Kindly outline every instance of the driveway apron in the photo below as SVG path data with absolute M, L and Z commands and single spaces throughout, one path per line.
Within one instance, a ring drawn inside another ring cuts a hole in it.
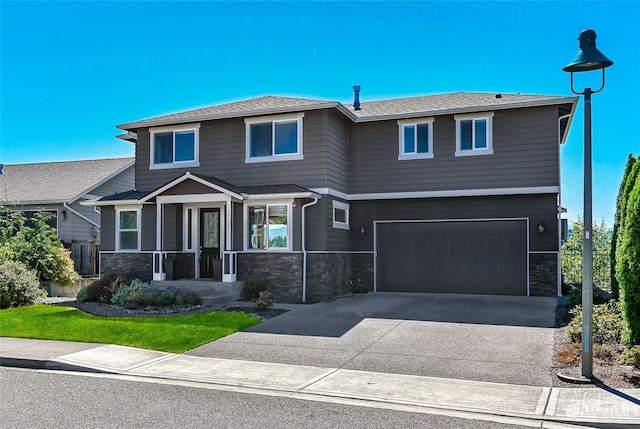
M 345 297 L 328 302 L 287 306 L 291 311 L 251 328 L 189 351 L 187 355 L 379 372 L 539 386 L 551 386 L 553 345 L 556 298 L 441 294 L 383 293 L 379 292 Z

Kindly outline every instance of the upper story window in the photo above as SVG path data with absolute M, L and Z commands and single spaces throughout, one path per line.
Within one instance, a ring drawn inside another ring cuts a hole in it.
M 493 129 L 492 124 L 493 112 L 486 112 L 479 114 L 475 114 L 455 115 L 456 125 L 456 156 L 462 156 L 485 155 L 493 154 Z
M 150 129 L 151 155 L 150 169 L 176 168 L 185 167 L 195 167 L 199 166 L 199 124 L 184 126 L 185 127 L 168 127 L 154 128 Z
M 424 118 L 420 119 L 402 120 L 398 121 L 399 129 L 399 160 L 410 159 L 420 159 L 433 158 L 433 118 Z
M 349 220 L 349 214 L 350 206 L 349 204 L 333 200 L 333 228 L 349 230 L 350 229 Z
M 290 250 L 291 237 L 290 212 L 291 204 L 274 204 L 254 205 L 248 206 L 248 235 L 249 239 L 247 248 L 250 250 Z
M 140 208 L 116 208 L 116 251 L 136 251 L 140 250 Z
M 245 119 L 246 129 L 246 163 L 295 160 L 303 159 L 302 124 L 303 113 L 291 115 L 283 115 Z

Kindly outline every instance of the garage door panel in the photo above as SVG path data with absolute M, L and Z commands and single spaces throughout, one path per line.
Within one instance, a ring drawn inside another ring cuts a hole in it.
M 475 293 L 526 295 L 528 262 L 527 253 L 527 221 L 473 221 L 382 223 L 377 225 L 377 290 L 385 291 Z

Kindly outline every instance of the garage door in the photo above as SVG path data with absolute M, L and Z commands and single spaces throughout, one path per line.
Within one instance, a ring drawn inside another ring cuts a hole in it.
M 377 257 L 376 262 L 377 290 L 384 291 L 485 294 L 527 295 L 528 272 L 527 223 L 523 220 L 484 221 L 408 222 L 376 224 L 376 239 Z

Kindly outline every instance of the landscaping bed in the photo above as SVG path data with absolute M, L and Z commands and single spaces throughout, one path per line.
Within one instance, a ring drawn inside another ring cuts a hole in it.
M 584 387 L 584 384 L 569 383 L 562 381 L 557 377 L 557 373 L 576 378 L 580 377 L 582 372 L 581 359 L 581 343 L 569 341 L 569 323 L 571 319 L 567 302 L 560 299 L 556 315 L 556 326 L 554 334 L 554 353 L 552 367 L 554 386 L 559 387 Z M 605 345 L 594 342 L 593 351 L 593 375 L 600 382 L 596 385 L 617 389 L 640 388 L 640 369 L 630 365 L 623 365 L 618 363 L 625 351 L 624 347 L 617 342 L 607 341 Z

